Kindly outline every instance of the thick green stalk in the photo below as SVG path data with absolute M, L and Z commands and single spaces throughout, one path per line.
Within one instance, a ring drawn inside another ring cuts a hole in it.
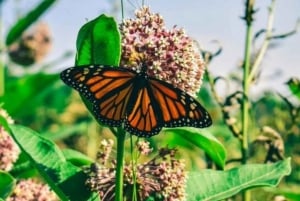
M 118 128 L 117 133 L 117 164 L 115 176 L 116 176 L 115 198 L 115 201 L 123 201 L 123 192 L 124 180 L 123 176 L 124 162 L 124 148 L 126 132 L 121 128 Z M 124 7 L 123 0 L 121 0 L 121 8 L 122 20 L 124 20 Z
M 115 201 L 123 201 L 123 176 L 124 158 L 124 150 L 125 136 L 126 134 L 124 130 L 120 128 L 119 127 L 117 134 L 117 159 L 116 176 L 116 180 L 115 197 Z
M 251 53 L 252 31 L 252 27 L 254 7 L 254 0 L 247 0 L 246 3 L 245 15 L 246 25 L 246 35 L 245 42 L 244 59 L 243 80 L 243 93 L 244 95 L 242 103 L 242 140 L 241 144 L 242 158 L 242 163 L 245 164 L 247 163 L 248 151 L 248 141 L 249 135 L 248 137 L 249 113 L 249 99 L 248 101 L 249 93 L 249 86 L 250 82 L 248 82 L 248 78 L 250 70 L 251 58 Z M 250 191 L 244 191 L 243 194 L 243 200 L 245 201 L 249 201 L 251 200 L 251 196 Z
M 248 111 L 249 107 L 248 95 L 249 91 L 249 85 L 248 78 L 250 66 L 251 46 L 250 48 L 251 38 L 251 32 L 252 28 L 251 27 L 247 27 L 246 41 L 245 56 L 245 60 L 243 76 L 243 91 L 244 97 L 242 103 L 242 136 L 243 134 L 242 143 L 242 163 L 245 164 L 247 160 L 248 144 L 248 125 L 249 115 Z
M 241 144 L 242 158 L 242 164 L 246 164 L 247 163 L 248 151 L 248 137 L 249 113 L 248 114 L 249 110 L 248 111 L 249 105 L 248 95 L 249 91 L 249 84 L 248 79 L 250 64 L 250 58 L 251 46 L 250 48 L 251 40 L 251 35 L 252 29 L 250 25 L 248 28 L 247 26 L 246 42 L 245 55 L 245 59 L 243 79 L 243 89 L 244 97 L 242 103 L 242 140 Z M 251 200 L 251 196 L 250 191 L 244 191 L 243 194 L 243 201 L 249 201 Z

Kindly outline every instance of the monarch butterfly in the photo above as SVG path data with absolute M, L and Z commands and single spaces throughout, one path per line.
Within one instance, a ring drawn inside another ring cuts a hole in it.
M 61 73 L 61 79 L 68 85 L 79 91 L 80 94 L 91 102 L 93 106 L 92 111 L 97 120 L 106 125 L 114 127 L 124 126 L 124 129 L 130 133 L 140 137 L 150 137 L 159 133 L 163 127 L 176 127 L 189 126 L 202 128 L 210 126 L 212 122 L 210 116 L 206 110 L 201 106 L 199 102 L 186 93 L 179 89 L 174 87 L 170 84 L 147 75 L 145 66 L 142 66 L 141 72 L 137 72 L 123 67 L 118 67 L 94 65 L 88 66 L 80 66 L 68 68 Z

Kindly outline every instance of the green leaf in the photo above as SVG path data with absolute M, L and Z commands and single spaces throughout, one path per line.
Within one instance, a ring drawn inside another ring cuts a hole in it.
M 97 64 L 107 65 L 118 66 L 119 64 L 121 53 L 120 35 L 117 24 L 113 18 L 105 15 L 100 15 L 100 16 L 82 26 L 78 34 L 76 44 L 77 48 L 77 52 L 76 65 L 80 65 Z
M 288 201 L 299 201 L 300 199 L 300 193 L 298 189 L 300 187 L 296 185 L 298 184 L 296 184 L 294 191 L 292 189 L 294 188 L 290 187 L 288 188 L 284 187 L 286 188 L 282 187 L 280 189 L 268 188 L 264 188 L 264 192 L 265 191 L 269 194 L 271 193 L 277 195 L 281 195 L 285 197 Z M 293 188 L 291 189 L 289 188 Z
M 52 142 L 44 138 L 37 133 L 28 128 L 18 125 L 10 125 L 11 133 L 15 140 L 23 151 L 28 157 L 32 163 L 38 170 L 40 174 L 49 185 L 56 193 L 60 198 L 62 200 L 77 200 L 79 201 L 94 200 L 96 195 L 90 192 L 85 185 L 86 176 L 81 170 L 81 169 L 75 166 L 66 160 L 63 154 L 56 145 Z
M 180 128 L 168 128 L 164 129 L 164 132 L 171 133 L 173 133 L 176 138 L 177 141 L 186 141 L 204 150 L 207 155 L 213 160 L 218 167 L 223 168 L 224 168 L 226 157 L 226 151 L 224 147 L 213 135 L 206 131 L 194 128 L 186 127 L 187 128 L 184 127 Z
M 188 177 L 186 191 L 188 195 L 188 201 L 215 201 L 224 199 L 229 197 L 245 189 L 262 186 L 266 186 L 275 187 L 279 183 L 283 176 L 290 174 L 291 170 L 290 162 L 290 158 L 273 164 L 257 164 L 245 165 L 225 171 L 205 170 L 200 171 L 202 172 L 189 172 Z
M 58 74 L 50 74 L 38 73 L 36 74 L 28 75 L 21 78 L 17 77 L 11 77 L 7 82 L 5 88 L 6 93 L 4 97 L 0 97 L 0 102 L 4 102 L 4 107 L 10 115 L 19 117 L 23 115 L 31 114 L 36 107 L 40 105 L 45 105 L 46 102 L 49 107 L 49 96 L 47 100 L 47 95 L 51 94 L 53 99 L 53 88 L 54 84 L 60 80 Z M 26 106 L 26 109 L 23 107 Z
M 2 171 L 0 171 L 0 198 L 4 199 L 8 197 L 8 196 L 13 190 L 15 186 L 16 181 L 15 180 L 11 175 L 6 172 Z
M 18 21 L 9 31 L 6 38 L 6 45 L 8 46 L 10 45 L 17 40 L 28 27 L 32 24 L 43 14 L 57 1 L 55 0 L 44 0 L 39 4 L 32 10 L 26 15 L 20 19 Z
M 9 130 L 8 122 L 7 121 L 4 117 L 0 115 L 0 124 L 5 130 Z
M 65 139 L 73 135 L 77 135 L 80 133 L 85 133 L 87 128 L 89 124 L 88 122 L 82 122 L 74 125 L 64 125 L 59 127 L 54 133 L 54 131 L 44 132 L 40 134 L 44 135 L 42 136 L 50 140 L 55 141 Z
M 9 172 L 16 178 L 26 178 L 37 177 L 38 175 L 38 170 L 31 164 L 27 155 L 23 152 L 22 151 L 19 155 L 18 159 L 14 164 L 13 169 Z
M 90 158 L 83 154 L 77 151 L 70 149 L 65 149 L 64 148 L 63 153 L 67 161 L 71 162 L 74 165 L 79 167 L 81 166 L 85 166 L 90 165 L 95 162 Z
M 300 100 L 300 80 L 296 78 L 291 78 L 287 83 L 291 92 Z

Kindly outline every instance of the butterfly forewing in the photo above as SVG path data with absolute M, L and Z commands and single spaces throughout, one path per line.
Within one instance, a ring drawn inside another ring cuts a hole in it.
M 93 105 L 93 113 L 96 118 L 101 122 L 110 126 L 121 126 L 124 118 L 125 118 L 126 108 L 128 104 L 129 98 L 132 92 L 132 80 L 136 74 L 131 71 L 125 70 L 122 68 L 117 68 L 98 66 L 86 66 L 84 67 L 75 67 L 67 69 L 61 73 L 61 77 L 64 82 L 68 85 L 79 91 L 79 93 L 89 100 Z

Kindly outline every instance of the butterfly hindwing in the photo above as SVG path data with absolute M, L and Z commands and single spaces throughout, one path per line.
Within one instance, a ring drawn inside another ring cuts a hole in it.
M 208 113 L 197 100 L 192 97 L 179 89 L 174 87 L 171 84 L 152 78 L 150 80 L 152 90 L 154 95 L 156 99 L 156 102 L 161 109 L 162 113 L 162 117 L 161 121 L 163 121 L 165 127 L 176 127 L 189 126 L 201 128 L 210 126 L 212 122 L 210 115 Z
M 149 137 L 154 135 L 158 133 L 162 129 L 163 123 L 161 120 L 161 111 L 157 104 L 150 87 L 149 80 L 143 79 L 144 84 L 138 82 L 134 83 L 136 87 L 136 93 L 133 94 L 131 103 L 134 103 L 129 108 L 129 113 L 127 118 L 125 122 L 125 129 L 131 133 L 134 133 L 139 136 L 145 137 Z

